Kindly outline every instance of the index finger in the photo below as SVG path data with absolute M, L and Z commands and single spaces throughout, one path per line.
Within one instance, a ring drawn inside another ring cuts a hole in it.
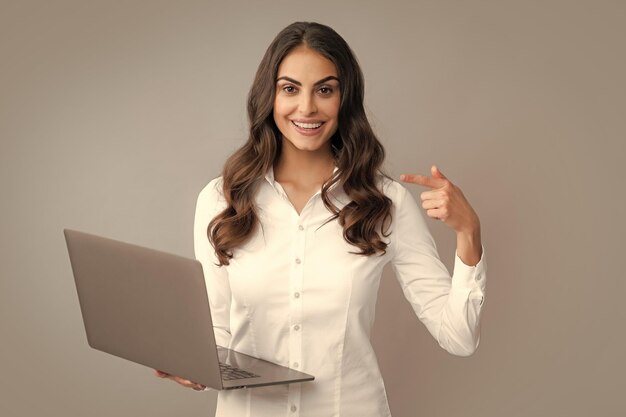
M 438 188 L 443 186 L 442 180 L 437 178 L 429 177 L 423 175 L 407 174 L 403 174 L 399 177 L 402 181 L 413 183 L 431 188 Z

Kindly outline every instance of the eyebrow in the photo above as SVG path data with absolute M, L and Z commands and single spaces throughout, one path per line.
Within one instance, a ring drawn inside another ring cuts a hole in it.
M 277 79 L 276 82 L 283 79 L 295 84 L 302 87 L 302 83 L 296 80 L 286 76 L 282 76 Z M 328 76 L 314 83 L 315 86 L 326 82 L 333 79 L 339 82 L 338 78 L 334 76 Z

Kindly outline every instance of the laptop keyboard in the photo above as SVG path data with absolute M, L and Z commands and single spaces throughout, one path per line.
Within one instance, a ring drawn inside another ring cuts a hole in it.
M 224 363 L 219 362 L 222 380 L 230 380 L 241 379 L 246 378 L 259 377 L 259 375 L 234 367 Z

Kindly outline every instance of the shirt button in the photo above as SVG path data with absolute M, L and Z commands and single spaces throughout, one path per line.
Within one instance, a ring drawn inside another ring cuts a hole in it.
M 294 362 L 293 365 L 294 368 L 298 368 L 299 367 L 299 363 L 298 362 Z
M 300 258 L 296 258 L 295 261 L 297 264 L 300 264 L 301 262 Z
M 300 328 L 300 326 L 296 324 L 294 327 L 294 330 L 298 331 Z
M 301 225 L 298 226 L 298 227 L 300 231 L 304 230 L 304 227 Z
M 291 405 L 291 409 L 290 407 L 291 412 L 295 412 L 297 411 L 297 407 L 295 405 Z
M 295 298 L 299 298 L 300 297 L 300 293 L 299 292 L 295 292 L 294 295 Z

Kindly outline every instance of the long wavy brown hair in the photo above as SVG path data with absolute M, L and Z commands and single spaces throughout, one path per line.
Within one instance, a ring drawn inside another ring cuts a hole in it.
M 304 45 L 318 52 L 333 62 L 338 72 L 340 91 L 340 105 L 337 131 L 330 140 L 337 171 L 322 187 L 321 197 L 325 206 L 332 214 L 324 224 L 336 219 L 343 228 L 343 237 L 350 244 L 361 250 L 352 254 L 369 256 L 379 252 L 386 253 L 387 245 L 380 236 L 389 237 L 392 201 L 377 187 L 382 177 L 390 178 L 381 168 L 385 155 L 384 148 L 375 135 L 367 119 L 363 105 L 364 95 L 364 84 L 362 71 L 353 53 L 345 40 L 330 27 L 314 22 L 295 22 L 281 31 L 271 43 L 260 63 L 248 96 L 247 109 L 250 128 L 247 142 L 226 160 L 223 170 L 223 193 L 227 207 L 210 221 L 207 232 L 209 240 L 213 246 L 220 265 L 228 265 L 233 256 L 233 250 L 247 241 L 260 223 L 254 200 L 257 188 L 271 166 L 277 161 L 281 151 L 282 138 L 273 118 L 276 79 L 279 66 L 286 55 L 297 46 Z M 336 183 L 341 186 L 351 201 L 340 209 L 331 202 L 328 195 L 329 189 Z

